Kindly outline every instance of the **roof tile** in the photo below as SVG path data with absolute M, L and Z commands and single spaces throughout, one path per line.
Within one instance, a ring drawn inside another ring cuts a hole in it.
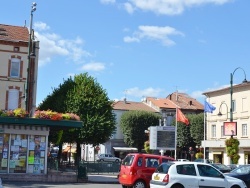
M 15 26 L 0 24 L 0 40 L 11 41 L 23 41 L 28 42 L 29 40 L 29 32 L 27 27 L 21 26 Z

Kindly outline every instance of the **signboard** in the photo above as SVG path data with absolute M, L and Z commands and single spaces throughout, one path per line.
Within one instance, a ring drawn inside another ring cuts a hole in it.
M 175 150 L 175 126 L 151 126 L 150 129 L 150 149 L 157 150 Z
M 227 136 L 237 136 L 237 122 L 224 122 L 224 135 Z

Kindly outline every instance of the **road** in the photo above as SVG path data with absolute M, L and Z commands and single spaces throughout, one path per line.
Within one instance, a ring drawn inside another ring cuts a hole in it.
M 7 183 L 3 183 L 3 187 L 6 188 L 82 188 L 84 185 L 84 188 L 100 188 L 100 184 L 102 188 L 121 188 L 121 185 L 119 184 L 103 184 L 85 183 L 69 183 L 61 184 L 63 183 L 58 184 L 52 183 L 43 183 L 37 184 L 39 183 L 20 182 L 16 183 L 11 182 Z

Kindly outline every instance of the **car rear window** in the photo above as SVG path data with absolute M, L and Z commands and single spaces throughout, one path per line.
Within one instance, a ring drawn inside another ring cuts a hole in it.
M 134 160 L 135 156 L 133 155 L 127 155 L 122 162 L 122 165 L 129 166 L 131 166 Z
M 173 163 L 162 163 L 156 170 L 155 172 L 160 173 L 162 173 L 167 174 L 170 167 Z

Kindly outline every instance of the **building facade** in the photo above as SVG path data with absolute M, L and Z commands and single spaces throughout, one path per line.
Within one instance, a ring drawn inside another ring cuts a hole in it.
M 34 40 L 29 31 L 27 27 L 6 25 L 0 23 L 0 81 L 0 109 L 9 110 L 19 108 L 27 109 L 30 115 L 34 113 L 36 105 L 37 77 L 39 48 L 39 42 Z
M 232 136 L 238 139 L 240 143 L 239 148 L 239 152 L 240 158 L 238 164 L 250 164 L 250 127 L 249 129 L 250 121 L 250 83 L 248 82 L 233 86 L 232 99 L 231 98 L 230 88 L 227 88 L 203 93 L 207 97 L 207 101 L 211 104 L 216 107 L 215 111 L 206 114 L 206 140 L 201 145 L 209 150 L 209 159 L 225 164 L 231 164 L 231 160 L 227 155 L 225 141 Z M 231 107 L 232 109 L 233 122 L 237 122 L 237 126 L 232 135 L 225 134 L 225 122 L 230 122 L 230 111 Z M 230 105 L 232 101 L 232 106 Z

